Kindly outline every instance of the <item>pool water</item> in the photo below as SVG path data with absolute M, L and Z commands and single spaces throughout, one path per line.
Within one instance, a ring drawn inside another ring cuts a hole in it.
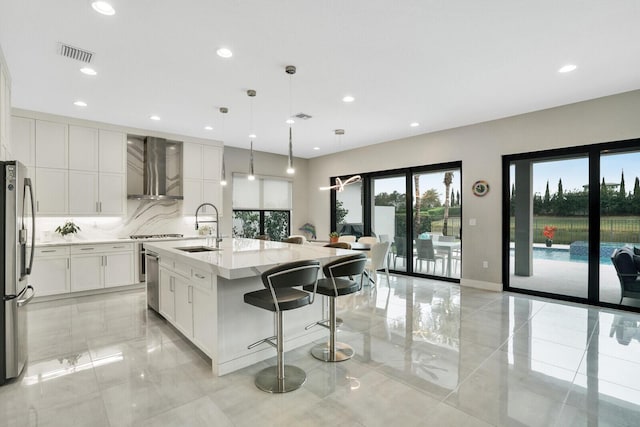
M 571 254 L 568 249 L 551 248 L 533 247 L 533 259 L 541 259 L 559 261 L 588 263 L 588 255 L 583 255 Z M 600 264 L 607 265 L 611 265 L 611 261 L 610 256 L 600 256 Z M 510 254 L 512 257 L 514 254 L 514 249 L 511 249 Z

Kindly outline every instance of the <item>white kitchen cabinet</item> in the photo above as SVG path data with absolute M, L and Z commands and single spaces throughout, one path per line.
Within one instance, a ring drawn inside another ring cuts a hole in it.
M 35 121 L 34 119 L 12 116 L 11 123 L 11 135 L 13 155 L 15 159 L 23 163 L 33 172 L 32 168 L 35 166 Z
M 203 161 L 202 144 L 183 142 L 183 175 L 184 179 L 203 179 L 203 171 L 202 167 Z
M 103 266 L 104 272 L 104 288 L 110 287 L 126 285 L 134 283 L 134 258 L 132 252 L 126 252 L 124 253 L 116 253 L 104 255 L 104 262 Z
M 67 294 L 70 292 L 70 265 L 69 248 L 66 246 L 57 246 L 53 247 L 35 248 L 33 268 L 28 282 L 33 286 L 38 297 L 54 295 Z
M 192 337 L 193 333 L 193 290 L 188 281 L 179 276 L 174 276 L 175 300 L 175 326 L 184 334 L 188 337 Z
M 11 81 L 6 64 L 5 63 L 1 51 L 0 52 L 0 153 L 0 159 L 5 160 L 10 160 L 13 156 L 11 133 L 10 129 L 11 123 Z
M 99 213 L 105 215 L 124 215 L 126 212 L 126 175 L 122 174 L 106 173 L 99 173 Z
M 126 133 L 114 131 L 99 129 L 99 171 L 102 173 L 113 173 L 126 174 L 126 157 L 127 153 L 126 142 Z
M 126 210 L 126 177 L 122 174 L 106 174 L 94 172 L 89 172 L 69 171 L 69 213 L 75 215 L 87 214 L 118 215 L 124 215 Z
M 134 283 L 134 258 L 133 245 L 129 243 L 93 245 L 79 245 L 71 247 L 71 292 L 76 291 L 118 286 L 126 286 Z
M 220 183 L 220 179 L 222 160 L 222 148 L 220 147 L 193 143 L 183 143 L 183 173 L 184 177 L 183 184 L 183 214 L 188 215 L 194 215 L 197 207 L 201 204 L 206 202 L 214 204 L 218 209 L 220 217 L 223 213 L 222 200 L 222 189 Z M 214 210 L 209 207 L 203 207 L 200 212 L 204 214 L 213 214 Z
M 215 205 L 218 210 L 219 215 L 221 218 L 223 213 L 222 202 L 222 189 L 219 181 L 190 179 L 183 180 L 183 214 L 193 216 L 196 210 L 199 205 L 206 202 Z M 205 206 L 199 210 L 199 214 L 204 214 L 211 215 L 215 213 L 215 210 L 209 206 Z
M 209 356 L 213 354 L 217 338 L 216 329 L 211 326 L 210 319 L 211 313 L 215 312 L 217 302 L 215 290 L 216 277 L 209 272 L 200 270 L 180 262 L 169 259 L 161 259 L 161 265 L 159 270 L 160 278 L 160 313 L 168 320 L 183 334 Z
M 102 255 L 92 253 L 85 255 L 72 255 L 71 260 L 71 291 L 73 292 L 104 288 L 103 287 L 103 259 Z M 88 248 L 85 249 L 89 252 Z
M 98 154 L 98 129 L 79 126 L 69 125 L 69 170 L 75 170 L 97 172 L 99 163 Z
M 36 183 L 35 187 L 36 193 L 36 211 L 38 215 L 60 215 L 67 214 L 68 210 L 68 171 L 63 169 L 36 168 Z
M 196 345 L 198 346 L 209 355 L 213 354 L 217 338 L 216 329 L 211 327 L 211 313 L 215 312 L 217 301 L 214 292 L 210 289 L 206 289 L 199 286 L 192 286 L 193 335 L 193 339 Z
M 69 171 L 69 213 L 74 214 L 95 214 L 99 213 L 99 189 L 98 180 L 99 174 L 95 172 Z
M 171 271 L 165 268 L 161 267 L 159 269 L 159 306 L 160 314 L 166 319 L 172 323 L 175 322 L 175 295 L 174 280 Z
M 35 127 L 36 157 L 36 167 L 68 169 L 68 124 L 39 120 L 35 120 Z
M 203 162 L 202 169 L 202 178 L 206 180 L 215 180 L 219 181 L 221 176 L 222 155 L 222 151 L 220 147 L 214 147 L 203 145 L 202 162 Z

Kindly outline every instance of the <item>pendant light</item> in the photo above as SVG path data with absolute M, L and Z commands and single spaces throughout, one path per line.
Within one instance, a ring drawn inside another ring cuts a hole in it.
M 222 163 L 221 174 L 221 178 L 220 182 L 221 186 L 225 186 L 227 185 L 226 174 L 225 161 L 224 150 L 224 146 L 223 144 Z M 222 137 L 223 143 L 224 145 L 225 129 L 225 116 L 228 112 L 228 108 L 224 107 L 220 107 L 219 111 L 222 115 Z
M 257 137 L 253 132 L 253 99 L 256 95 L 256 90 L 248 90 L 247 94 L 250 98 L 250 124 L 251 134 L 249 135 L 250 141 L 250 153 L 249 172 L 248 179 L 251 181 L 255 180 L 254 167 L 253 144 L 253 139 Z
M 292 77 L 296 72 L 296 67 L 292 65 L 285 66 L 285 71 L 289 76 L 289 119 L 286 121 L 289 125 L 289 135 L 288 158 L 288 166 L 286 172 L 291 175 L 295 173 L 293 162 L 292 134 L 292 126 L 291 126 L 294 122 L 292 118 Z

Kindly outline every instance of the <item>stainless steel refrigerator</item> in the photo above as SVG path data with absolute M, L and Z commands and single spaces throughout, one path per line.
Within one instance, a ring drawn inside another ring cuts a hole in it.
M 1 205 L 0 235 L 4 244 L 0 244 L 0 286 L 3 302 L 0 307 L 0 386 L 8 379 L 19 376 L 23 369 L 27 359 L 27 325 L 26 306 L 35 294 L 34 289 L 29 282 L 29 275 L 32 270 L 35 238 L 35 219 L 33 186 L 27 175 L 26 167 L 17 161 L 0 162 L 0 172 L 3 182 L 0 199 Z

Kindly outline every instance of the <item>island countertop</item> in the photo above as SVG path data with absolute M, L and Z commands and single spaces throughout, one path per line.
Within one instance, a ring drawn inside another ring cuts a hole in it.
M 270 268 L 283 263 L 305 260 L 317 259 L 324 263 L 343 256 L 355 253 L 349 250 L 330 248 L 308 244 L 303 245 L 253 239 L 237 238 L 224 238 L 220 244 L 219 250 L 200 252 L 186 252 L 178 248 L 197 247 L 203 246 L 203 239 L 192 240 L 145 242 L 145 248 L 160 255 L 180 260 L 198 268 L 211 272 L 228 280 L 258 276 Z

